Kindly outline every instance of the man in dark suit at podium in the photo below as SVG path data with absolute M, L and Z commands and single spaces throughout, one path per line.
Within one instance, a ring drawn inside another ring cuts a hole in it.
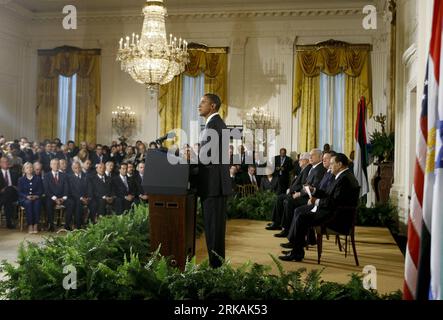
M 197 186 L 198 195 L 200 196 L 204 218 L 205 231 L 205 235 L 208 251 L 210 265 L 215 268 L 221 266 L 220 258 L 225 258 L 225 239 L 227 198 L 232 192 L 232 187 L 229 170 L 229 163 L 223 164 L 222 159 L 223 153 L 229 154 L 228 146 L 226 146 L 226 150 L 222 150 L 222 131 L 227 128 L 224 122 L 218 113 L 221 103 L 220 98 L 214 94 L 205 94 L 201 99 L 199 106 L 199 114 L 206 119 L 205 129 L 201 143 L 199 158 Z M 217 134 L 218 144 L 218 149 L 213 149 L 208 151 L 206 144 L 212 145 L 217 144 L 210 140 L 214 138 L 208 130 L 213 129 Z M 214 152 L 218 153 L 217 162 L 210 158 L 214 156 Z

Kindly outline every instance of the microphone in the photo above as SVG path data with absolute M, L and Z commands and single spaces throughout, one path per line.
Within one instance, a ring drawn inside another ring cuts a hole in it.
M 162 144 L 165 140 L 174 138 L 175 136 L 176 138 L 176 133 L 173 131 L 171 131 L 169 132 L 163 136 L 158 138 L 155 142 L 158 144 Z

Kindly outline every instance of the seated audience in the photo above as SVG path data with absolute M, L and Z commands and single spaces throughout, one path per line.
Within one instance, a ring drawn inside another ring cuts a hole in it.
M 276 202 L 273 208 L 272 217 L 272 222 L 266 226 L 266 230 L 281 230 L 282 218 L 283 218 L 284 208 L 285 203 L 291 199 L 293 194 L 302 190 L 303 186 L 306 182 L 309 173 L 312 167 L 312 164 L 310 164 L 310 156 L 308 152 L 301 154 L 299 162 L 301 167 L 301 172 L 297 177 L 293 179 L 289 188 L 287 189 L 285 194 L 278 195 Z
M 324 175 L 329 168 L 330 156 L 331 158 L 330 152 L 326 153 L 322 156 L 322 152 L 318 149 L 314 149 L 310 154 L 310 162 L 312 165 L 311 169 L 306 180 L 306 185 L 318 188 L 322 180 Z M 307 191 L 303 187 L 299 192 L 295 192 L 284 204 L 283 216 L 282 217 L 281 225 L 283 229 L 280 233 L 274 235 L 277 237 L 287 237 L 289 229 L 295 209 L 301 206 L 306 205 L 309 198 Z
M 97 216 L 102 216 L 107 214 L 107 206 L 112 206 L 114 202 L 114 196 L 111 182 L 113 178 L 105 176 L 105 166 L 102 162 L 96 166 L 96 174 L 90 177 L 89 192 L 90 196 L 92 199 L 91 207 L 90 216 L 91 221 L 96 222 Z
M 125 210 L 129 210 L 133 202 L 134 202 L 137 191 L 134 183 L 132 179 L 128 179 L 127 175 L 127 171 L 128 165 L 125 163 L 121 163 L 119 169 L 119 175 L 112 177 L 112 186 L 113 192 L 115 196 L 115 205 L 114 205 L 117 216 L 118 215 L 122 214 Z
M 254 165 L 248 165 L 248 168 L 246 173 L 242 175 L 241 180 L 241 184 L 244 185 L 254 185 L 258 187 L 258 184 L 256 174 L 256 169 Z
M 52 154 L 51 149 L 51 143 L 49 142 L 47 142 L 44 147 L 44 151 L 40 152 L 38 155 L 38 159 L 41 164 L 42 164 L 44 173 L 45 172 L 49 172 L 50 170 L 50 161 L 56 157 Z
M 17 185 L 19 174 L 14 171 L 10 170 L 10 166 L 9 159 L 3 155 L 0 159 L 0 166 L 1 170 L 0 181 L 0 208 L 4 206 L 4 211 L 6 218 L 7 229 L 14 229 L 15 227 L 13 223 L 13 215 L 15 207 L 14 202 L 18 201 Z
M 135 162 L 136 158 L 136 154 L 134 148 L 131 146 L 127 146 L 125 150 L 126 150 L 126 153 L 123 159 L 123 162 L 129 163 L 133 164 Z
M 139 163 L 145 163 L 146 151 L 146 147 L 144 143 L 140 143 L 137 148 L 137 153 L 135 159 L 135 164 L 137 167 Z
M 43 188 L 43 183 L 40 177 L 35 175 L 32 163 L 26 162 L 23 167 L 24 176 L 19 178 L 18 183 L 19 204 L 25 208 L 26 217 L 26 221 L 28 226 L 28 233 L 33 233 L 34 234 L 38 233 L 38 226 L 40 218 L 41 204 L 41 199 L 44 191 Z
M 105 165 L 105 175 L 109 178 L 113 177 L 115 173 L 114 174 L 114 170 L 115 166 L 113 161 L 107 161 Z
M 107 155 L 103 154 L 103 147 L 101 144 L 97 144 L 96 147 L 95 152 L 92 153 L 91 162 L 92 160 L 92 168 L 95 168 L 98 163 L 106 163 L 108 160 L 109 159 Z
M 39 177 L 43 180 L 44 175 L 43 168 L 42 164 L 38 161 L 37 161 L 33 163 L 33 170 L 35 175 Z
M 43 181 L 44 188 L 44 192 L 46 197 L 46 210 L 48 217 L 48 231 L 54 231 L 54 211 L 57 206 L 65 206 L 65 215 L 72 215 L 72 209 L 71 202 L 68 198 L 69 192 L 68 188 L 69 188 L 68 182 L 66 174 L 60 173 L 59 170 L 59 160 L 55 158 L 51 160 L 50 165 L 50 171 L 45 174 Z M 69 229 L 67 225 L 65 225 L 65 229 Z
M 310 187 L 312 196 L 307 205 L 297 208 L 295 212 L 293 227 L 288 235 L 289 243 L 281 245 L 284 247 L 293 249 L 287 255 L 278 257 L 282 260 L 287 261 L 301 261 L 304 257 L 304 251 L 305 241 L 309 228 L 326 223 L 333 223 L 336 231 L 343 226 L 336 225 L 337 220 L 346 223 L 350 217 L 342 217 L 343 212 L 340 208 L 357 206 L 359 193 L 359 187 L 358 182 L 348 168 L 349 164 L 348 158 L 343 153 L 339 153 L 332 156 L 330 163 L 331 167 L 331 171 L 335 178 L 334 182 L 329 184 L 326 191 L 314 187 Z
M 262 177 L 260 185 L 260 190 L 263 191 L 271 191 L 277 193 L 278 193 L 278 179 L 273 173 L 273 169 L 270 167 L 266 167 L 266 176 Z
M 145 192 L 143 187 L 144 171 L 145 166 L 144 162 L 140 162 L 137 166 L 137 171 L 134 176 L 134 180 L 136 185 L 137 191 L 137 196 L 140 201 L 147 202 L 149 198 L 147 193 Z
M 79 162 L 74 162 L 72 165 L 72 174 L 68 175 L 69 191 L 69 199 L 71 200 L 73 208 L 72 211 L 74 215 L 74 222 L 77 229 L 81 229 L 83 222 L 83 213 L 84 207 L 91 208 L 91 200 L 89 192 L 90 190 L 89 183 L 89 179 L 87 175 L 83 172 Z M 70 214 L 66 219 L 67 230 L 70 230 L 72 220 L 72 216 Z

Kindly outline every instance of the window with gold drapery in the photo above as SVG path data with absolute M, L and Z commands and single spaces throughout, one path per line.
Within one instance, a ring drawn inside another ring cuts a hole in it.
M 55 138 L 57 133 L 58 109 L 58 84 L 59 76 L 70 77 L 77 74 L 76 99 L 75 136 L 76 141 L 81 141 L 96 142 L 96 119 L 97 115 L 100 111 L 101 87 L 101 51 L 98 49 L 82 49 L 70 47 L 62 47 L 50 50 L 38 50 L 38 57 L 37 110 L 37 126 L 38 136 L 39 140 Z
M 190 43 L 188 47 L 189 58 L 189 62 L 186 66 L 185 72 L 181 75 L 176 76 L 170 83 L 160 86 L 158 99 L 159 99 L 160 130 L 162 135 L 176 128 L 181 128 L 182 124 L 182 90 L 183 74 L 192 77 L 197 77 L 204 72 L 204 92 L 217 94 L 220 98 L 222 102 L 219 113 L 223 119 L 227 114 L 227 60 L 228 48 L 222 48 L 208 47 L 198 44 Z
M 347 156 L 354 148 L 354 135 L 357 112 L 357 106 L 361 96 L 366 98 L 369 116 L 372 116 L 372 91 L 370 57 L 371 45 L 365 44 L 349 44 L 341 41 L 329 40 L 315 45 L 301 45 L 297 46 L 294 58 L 295 69 L 294 76 L 293 113 L 295 117 L 300 108 L 299 152 L 307 151 L 318 146 L 319 140 L 318 123 L 319 119 L 320 83 L 320 72 L 333 76 L 343 72 L 345 76 L 344 122 L 345 130 L 345 144 L 344 149 Z

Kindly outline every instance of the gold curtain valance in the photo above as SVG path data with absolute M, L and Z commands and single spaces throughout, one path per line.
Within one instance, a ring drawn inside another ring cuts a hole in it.
M 70 77 L 77 73 L 76 112 L 75 139 L 78 141 L 85 140 L 89 142 L 96 142 L 96 116 L 100 112 L 101 98 L 101 49 L 81 49 L 67 46 L 49 50 L 38 50 L 38 63 L 37 110 L 38 134 L 40 139 L 53 138 L 57 135 L 58 109 L 58 76 Z
M 302 45 L 296 47 L 294 88 L 293 107 L 294 115 L 300 107 L 301 99 L 301 92 L 303 85 L 303 77 L 317 77 L 322 72 L 330 76 L 334 76 L 340 73 L 345 73 L 347 76 L 359 78 L 362 91 L 361 95 L 365 96 L 370 117 L 372 114 L 372 99 L 370 90 L 371 82 L 370 61 L 369 56 L 372 49 L 371 45 L 363 44 L 352 45 L 344 42 L 331 40 L 315 45 Z
M 61 76 L 70 77 L 75 74 L 84 78 L 89 77 L 95 69 L 100 67 L 100 61 L 101 49 L 90 49 L 86 50 L 69 47 L 63 47 L 50 50 L 38 50 L 39 62 L 39 76 L 50 78 Z
M 205 76 L 204 83 L 204 89 L 205 93 L 213 93 L 218 95 L 222 102 L 219 113 L 222 118 L 225 118 L 227 114 L 227 61 L 228 47 L 208 47 L 204 45 L 194 43 L 190 43 L 188 47 L 189 61 L 183 74 L 192 77 L 197 77 L 203 72 Z M 175 128 L 181 127 L 181 91 L 180 86 L 174 81 L 170 83 L 160 86 L 159 95 L 159 110 L 161 122 L 161 135 Z M 173 80 L 180 79 L 177 81 L 182 81 L 183 77 L 180 75 Z

